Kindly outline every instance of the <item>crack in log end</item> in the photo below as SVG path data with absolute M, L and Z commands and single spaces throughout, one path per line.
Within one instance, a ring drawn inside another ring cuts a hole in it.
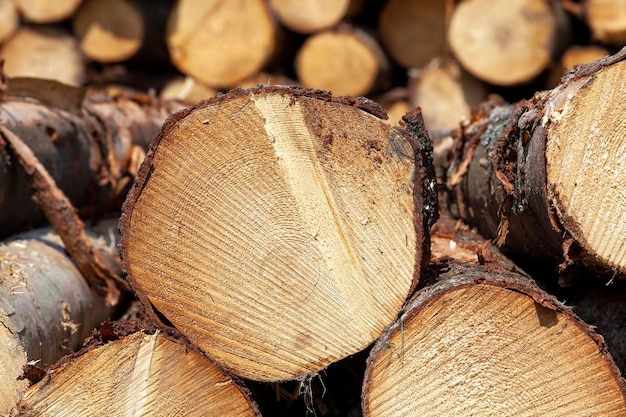
M 337 213 L 338 205 L 333 196 L 316 155 L 313 139 L 308 130 L 298 102 L 289 104 L 286 97 L 275 95 L 253 95 L 252 99 L 265 121 L 265 127 L 283 173 L 283 177 L 297 203 L 305 227 L 316 242 L 328 270 L 332 274 L 334 283 L 339 287 L 344 302 L 351 296 L 356 295 L 350 287 L 361 281 L 361 277 L 365 274 L 360 263 L 353 252 L 350 241 L 344 234 L 344 227 Z M 354 317 L 362 321 L 373 314 L 363 309 L 369 302 L 355 300 L 351 305 L 360 310 Z
M 150 382 L 151 366 L 157 338 L 160 335 L 158 330 L 152 335 L 145 335 L 139 346 L 136 356 L 130 383 L 127 385 L 128 389 L 125 400 L 126 410 L 125 415 L 131 417 L 138 417 L 144 415 L 148 401 Z

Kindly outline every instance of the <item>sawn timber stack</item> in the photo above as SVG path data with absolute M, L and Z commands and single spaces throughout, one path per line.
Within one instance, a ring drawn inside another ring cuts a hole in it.
M 326 92 L 292 87 L 258 87 L 248 90 L 234 90 L 170 117 L 154 141 L 125 204 L 121 221 L 123 266 L 135 291 L 146 306 L 154 308 L 211 358 L 234 374 L 254 380 L 271 381 L 305 378 L 333 362 L 361 350 L 373 342 L 394 319 L 417 283 L 423 262 L 428 260 L 428 229 L 436 213 L 431 147 L 418 111 L 408 114 L 399 128 L 384 122 L 385 112 L 371 101 L 347 97 L 335 98 Z

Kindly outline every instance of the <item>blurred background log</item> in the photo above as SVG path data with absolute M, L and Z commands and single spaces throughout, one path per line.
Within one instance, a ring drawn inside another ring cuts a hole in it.
M 76 39 L 67 33 L 55 27 L 45 26 L 29 27 L 23 26 L 8 40 L 3 44 L 0 53 L 0 58 L 5 59 L 4 72 L 10 77 L 34 77 L 55 80 L 69 85 L 78 86 L 85 81 L 85 68 L 84 59 Z
M 373 90 L 380 91 L 382 86 L 389 86 L 389 70 L 388 63 L 381 49 L 372 37 L 359 30 L 344 26 L 336 30 L 321 32 L 309 37 L 297 53 L 295 63 L 297 76 L 303 86 L 331 91 L 338 95 L 351 95 L 355 96 L 364 95 Z
M 81 50 L 89 58 L 104 63 L 123 61 L 133 56 L 141 47 L 144 39 L 145 25 L 143 16 L 133 3 L 127 0 L 85 0 L 73 18 L 73 30 L 80 43 Z
M 270 0 L 269 3 L 278 20 L 288 28 L 296 32 L 303 33 L 313 33 L 332 28 L 340 22 L 348 11 L 351 1 L 345 0 Z
M 26 20 L 35 23 L 52 23 L 61 21 L 71 16 L 81 4 L 82 0 L 57 0 L 53 1 L 41 0 L 14 0 L 20 12 Z
M 477 77 L 492 84 L 508 86 L 528 82 L 540 74 L 565 45 L 567 38 L 566 32 L 568 28 L 564 15 L 556 3 L 545 0 L 469 0 L 460 3 L 452 15 L 448 35 L 452 50 L 464 68 Z
M 166 37 L 172 61 L 182 72 L 195 78 L 211 87 L 234 87 L 240 81 L 260 70 L 272 56 L 275 46 L 275 23 L 264 0 L 246 0 L 242 3 L 223 0 L 216 0 L 201 2 L 193 0 L 181 0 L 176 3 L 176 7 L 170 14 Z

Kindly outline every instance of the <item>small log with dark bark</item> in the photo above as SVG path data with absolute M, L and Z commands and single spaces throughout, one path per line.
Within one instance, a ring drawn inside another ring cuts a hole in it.
M 135 323 L 106 323 L 91 336 L 86 347 L 77 354 L 63 360 L 45 375 L 41 381 L 29 388 L 14 414 L 22 416 L 62 415 L 68 417 L 99 416 L 103 415 L 122 416 L 170 416 L 174 415 L 195 416 L 254 417 L 260 415 L 247 391 L 194 348 L 178 340 L 154 330 L 144 331 Z
M 117 211 L 153 135 L 169 115 L 183 106 L 179 103 L 157 100 L 147 95 L 113 88 L 101 91 L 85 91 L 57 83 L 38 80 L 16 80 L 8 80 L 8 91 L 0 106 L 0 117 L 4 128 L 19 136 L 30 148 L 74 206 L 85 211 L 104 210 L 113 207 Z M 15 159 L 15 155 L 2 143 L 0 149 L 0 237 L 4 237 L 43 223 L 44 216 L 31 199 L 32 194 L 25 175 Z
M 408 303 L 398 321 L 384 333 L 374 346 L 368 359 L 363 390 L 363 413 L 365 417 L 428 416 L 531 416 L 544 415 L 565 417 L 575 415 L 622 416 L 626 407 L 626 386 L 611 358 L 601 337 L 556 299 L 539 289 L 528 276 L 517 268 L 486 241 L 474 233 L 454 229 L 439 222 L 440 228 L 433 237 L 433 268 L 435 283 L 423 289 Z
M 254 380 L 272 381 L 302 378 L 368 346 L 390 324 L 417 283 L 422 264 L 428 260 L 428 229 L 436 209 L 430 144 L 418 112 L 409 113 L 400 127 L 392 128 L 385 122 L 383 109 L 366 99 L 333 98 L 326 92 L 292 87 L 259 87 L 249 90 L 234 90 L 171 117 L 155 139 L 126 202 L 121 222 L 123 263 L 131 284 L 144 304 L 165 316 L 175 327 L 221 365 L 236 374 Z
M 456 159 L 448 184 L 455 189 L 455 205 L 461 217 L 477 227 L 484 236 L 491 238 L 511 252 L 555 265 L 564 273 L 571 264 L 585 265 L 608 272 L 608 280 L 614 275 L 624 276 L 626 272 L 626 246 L 623 239 L 626 234 L 626 180 L 624 168 L 626 164 L 626 130 L 622 119 L 626 108 L 626 48 L 620 53 L 572 70 L 565 76 L 562 84 L 553 90 L 536 94 L 533 99 L 513 105 L 493 102 L 476 113 L 472 122 L 464 128 L 457 146 Z M 562 274 L 562 283 L 566 285 L 569 275 Z

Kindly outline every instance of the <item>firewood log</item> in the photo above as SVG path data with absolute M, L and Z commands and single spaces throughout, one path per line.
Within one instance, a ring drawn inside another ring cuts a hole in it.
M 53 1 L 41 0 L 14 0 L 22 16 L 29 21 L 36 23 L 52 23 L 61 21 L 71 16 L 81 4 L 82 0 L 57 0 Z
M 389 325 L 416 284 L 427 253 L 428 229 L 437 208 L 429 143 L 418 112 L 408 113 L 402 126 L 394 128 L 379 118 L 385 115 L 379 106 L 365 99 L 333 98 L 326 92 L 295 87 L 262 86 L 249 90 L 234 90 L 174 115 L 157 135 L 124 206 L 121 222 L 123 263 L 132 287 L 146 306 L 164 317 L 216 362 L 237 375 L 254 380 L 273 381 L 302 378 L 366 347 Z
M 138 9 L 132 2 L 125 0 L 86 0 L 77 11 L 73 18 L 73 30 L 79 40 L 82 51 L 89 58 L 103 63 L 118 62 L 129 58 L 139 51 L 143 43 L 145 22 L 143 16 Z
M 150 334 L 134 329 L 132 333 L 125 335 L 112 334 L 110 329 L 105 336 L 95 335 L 89 345 L 76 355 L 62 361 L 46 374 L 41 381 L 29 388 L 17 408 L 16 416 L 38 416 L 47 415 L 75 417 L 108 415 L 115 416 L 233 416 L 252 417 L 260 415 L 248 394 L 238 383 L 224 373 L 194 348 L 156 331 Z
M 264 0 L 247 0 L 240 2 L 221 0 L 202 1 L 190 0 L 179 0 L 169 16 L 166 37 L 172 61 L 180 71 L 195 78 L 210 87 L 234 87 L 240 81 L 262 69 L 273 53 L 275 46 L 275 24 Z
M 626 180 L 623 167 L 626 163 L 626 134 L 622 116 L 626 110 L 626 48 L 620 53 L 571 70 L 560 86 L 552 90 L 538 93 L 530 100 L 513 105 L 494 103 L 477 112 L 472 122 L 464 128 L 456 148 L 455 168 L 447 183 L 455 189 L 455 204 L 460 216 L 478 227 L 482 234 L 505 246 L 509 252 L 554 265 L 559 264 L 562 284 L 567 284 L 576 270 L 568 267 L 574 264 L 597 268 L 611 276 L 615 274 L 623 276 L 626 271 L 626 247 L 623 243 L 626 232 Z
M 86 211 L 103 210 L 121 207 L 121 201 L 141 160 L 143 153 L 154 134 L 169 115 L 182 107 L 181 103 L 160 101 L 146 95 L 113 88 L 106 90 L 85 92 L 81 89 L 68 87 L 61 84 L 30 79 L 24 80 L 13 79 L 8 82 L 9 91 L 0 106 L 0 115 L 4 127 L 16 134 L 32 149 L 62 190 L 70 199 L 75 206 Z M 5 146 L 0 147 L 0 237 L 5 237 L 42 223 L 44 217 L 31 199 L 31 192 L 23 172 Z
M 420 68 L 436 57 L 444 55 L 447 47 L 446 35 L 447 9 L 449 2 L 440 0 L 388 0 L 379 16 L 378 31 L 381 37 L 383 45 L 395 62 L 406 68 Z
M 20 23 L 19 20 L 19 13 L 16 5 L 14 0 L 0 0 L 0 44 L 9 38 L 18 28 Z
M 364 417 L 429 416 L 565 416 L 581 415 L 622 416 L 626 407 L 626 387 L 601 337 L 565 306 L 534 284 L 529 277 L 478 236 L 468 231 L 453 232 L 438 230 L 433 237 L 433 272 L 437 271 L 436 282 L 419 291 L 407 305 L 398 320 L 379 338 L 369 355 L 363 388 L 363 413 Z
M 452 16 L 448 33 L 449 43 L 456 57 L 466 70 L 478 78 L 493 84 L 507 86 L 519 84 L 530 81 L 547 68 L 553 56 L 563 48 L 562 42 L 566 39 L 567 26 L 563 12 L 557 7 L 556 3 L 545 0 L 470 0 L 459 3 Z
M 0 58 L 4 59 L 4 72 L 10 77 L 30 77 L 50 79 L 71 85 L 77 86 L 83 83 L 85 76 L 84 60 L 78 44 L 75 38 L 59 29 L 51 26 L 33 27 L 23 26 L 8 40 L 3 44 L 0 53 Z
M 270 0 L 269 3 L 278 20 L 290 29 L 296 32 L 308 34 L 328 29 L 338 24 L 346 14 L 350 4 L 350 0 Z
M 303 86 L 308 87 L 328 90 L 337 95 L 363 95 L 375 88 L 379 89 L 388 85 L 387 79 L 389 67 L 383 52 L 373 38 L 364 32 L 344 25 L 339 28 L 314 34 L 308 38 L 299 50 L 296 56 L 295 66 L 299 81 Z
M 65 355 L 80 348 L 84 340 L 102 321 L 111 316 L 113 309 L 105 305 L 105 300 L 90 289 L 79 271 L 65 252 L 59 236 L 48 227 L 13 237 L 0 244 L 0 348 L 0 414 L 5 415 L 21 397 L 28 385 L 27 381 L 19 379 L 28 363 L 42 368 L 55 362 Z M 109 266 L 117 273 L 121 273 L 121 267 L 116 248 L 118 241 L 116 220 L 101 223 L 90 235 L 92 242 L 106 254 Z

